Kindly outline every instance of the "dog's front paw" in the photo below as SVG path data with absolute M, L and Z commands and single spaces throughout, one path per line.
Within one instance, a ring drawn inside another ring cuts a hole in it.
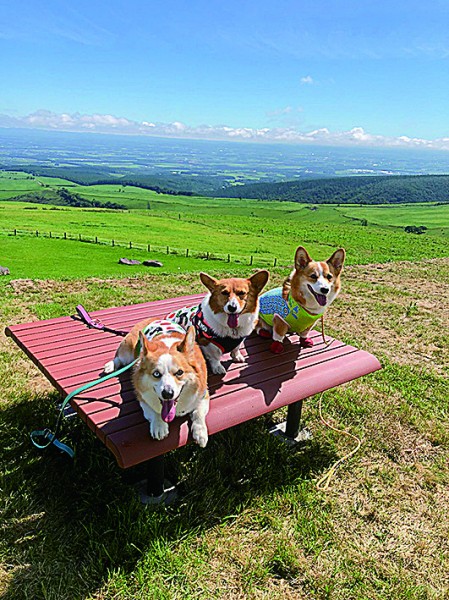
M 300 347 L 305 348 L 309 348 L 313 347 L 314 343 L 312 338 L 300 338 Z
M 104 365 L 104 367 L 103 371 L 105 374 L 109 374 L 113 372 L 114 372 L 115 368 L 114 361 L 112 360 L 110 361 Z
M 194 440 L 199 446 L 203 448 L 207 445 L 208 439 L 208 433 L 206 425 L 197 423 L 192 423 L 192 436 Z
M 245 362 L 245 358 L 244 357 L 240 351 L 239 351 L 234 354 L 231 354 L 232 358 L 234 362 L 243 363 Z
M 167 423 L 163 421 L 154 422 L 153 420 L 150 424 L 150 434 L 152 438 L 157 440 L 161 440 L 167 437 L 169 433 L 169 427 Z
M 260 328 L 257 333 L 258 333 L 259 337 L 261 337 L 267 339 L 271 338 L 272 336 L 271 332 L 263 328 Z
M 271 352 L 276 354 L 280 354 L 284 352 L 284 347 L 281 341 L 273 341 L 270 346 L 270 350 Z
M 220 362 L 216 361 L 218 362 L 211 363 L 210 366 L 213 373 L 218 375 L 222 375 L 226 374 L 226 370 L 223 365 Z

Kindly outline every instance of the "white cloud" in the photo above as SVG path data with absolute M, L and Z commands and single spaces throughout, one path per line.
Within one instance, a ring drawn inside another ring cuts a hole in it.
M 314 79 L 309 75 L 303 77 L 301 77 L 300 82 L 303 85 L 311 85 L 315 83 Z
M 266 113 L 268 117 L 277 117 L 287 115 L 291 113 L 293 109 L 291 106 L 286 106 L 286 107 L 275 109 Z
M 199 139 L 220 140 L 301 143 L 337 146 L 362 146 L 422 148 L 441 150 L 449 150 L 449 137 L 431 140 L 403 135 L 396 137 L 371 134 L 358 125 L 347 131 L 331 131 L 327 128 L 321 128 L 310 131 L 302 131 L 295 127 L 271 127 L 260 128 L 201 125 L 192 127 L 178 121 L 170 123 L 160 123 L 149 121 L 136 121 L 108 114 L 95 114 L 91 115 L 76 113 L 70 114 L 66 113 L 58 114 L 43 109 L 23 117 L 9 116 L 0 114 L 0 127 L 15 128 L 26 128 L 77 132 L 90 131 L 88 132 Z M 276 114 L 290 114 L 290 107 L 286 107 Z

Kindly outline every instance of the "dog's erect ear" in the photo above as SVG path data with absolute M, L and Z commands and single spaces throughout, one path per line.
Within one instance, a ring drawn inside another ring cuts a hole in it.
M 266 270 L 260 270 L 248 278 L 251 286 L 255 289 L 257 294 L 259 294 L 268 282 L 269 276 L 269 272 Z
M 144 334 L 142 330 L 139 333 L 139 342 L 138 346 L 139 350 L 139 354 L 142 358 L 148 354 L 148 340 Z
M 337 274 L 341 271 L 344 263 L 345 257 L 345 251 L 343 248 L 339 248 L 341 249 L 336 250 L 333 254 L 326 262 L 333 267 Z
M 212 292 L 217 284 L 217 280 L 214 278 L 210 276 L 205 273 L 201 272 L 200 275 L 201 282 L 204 284 L 207 289 Z
M 190 326 L 187 331 L 185 337 L 177 347 L 178 351 L 189 354 L 193 350 L 196 336 L 196 332 L 194 326 Z
M 299 246 L 296 251 L 295 256 L 295 268 L 298 270 L 304 270 L 306 267 L 312 260 L 310 256 L 304 247 L 300 246 Z

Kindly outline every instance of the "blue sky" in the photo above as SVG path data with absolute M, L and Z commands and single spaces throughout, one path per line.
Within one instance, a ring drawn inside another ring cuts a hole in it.
M 14 2 L 0 0 L 0 126 L 42 127 L 55 129 L 234 139 L 248 139 L 374 145 L 396 145 L 449 148 L 449 1 L 440 1 L 288 0 L 265 1 L 165 0 L 94 1 L 28 0 Z

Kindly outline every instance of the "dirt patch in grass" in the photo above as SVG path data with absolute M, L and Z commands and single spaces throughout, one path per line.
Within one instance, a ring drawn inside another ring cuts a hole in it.
M 421 586 L 428 590 L 428 597 L 443 598 L 449 587 L 448 563 L 449 549 L 449 528 L 446 517 L 449 504 L 449 493 L 445 484 L 430 484 L 427 474 L 431 461 L 397 462 L 372 453 L 364 455 L 362 460 L 352 465 L 350 476 L 337 478 L 332 489 L 335 538 L 339 540 L 339 552 L 349 560 L 356 562 L 363 556 L 368 578 L 387 580 L 399 580 L 404 573 L 413 573 L 414 586 Z M 322 564 L 323 569 L 329 571 L 331 564 Z M 327 562 L 325 554 L 322 561 Z
M 384 355 L 401 364 L 418 365 L 441 374 L 448 374 L 449 356 L 449 257 L 417 263 L 402 262 L 376 265 L 352 266 L 345 268 L 341 295 L 330 308 L 326 322 L 336 336 L 342 336 L 357 345 L 379 355 Z

